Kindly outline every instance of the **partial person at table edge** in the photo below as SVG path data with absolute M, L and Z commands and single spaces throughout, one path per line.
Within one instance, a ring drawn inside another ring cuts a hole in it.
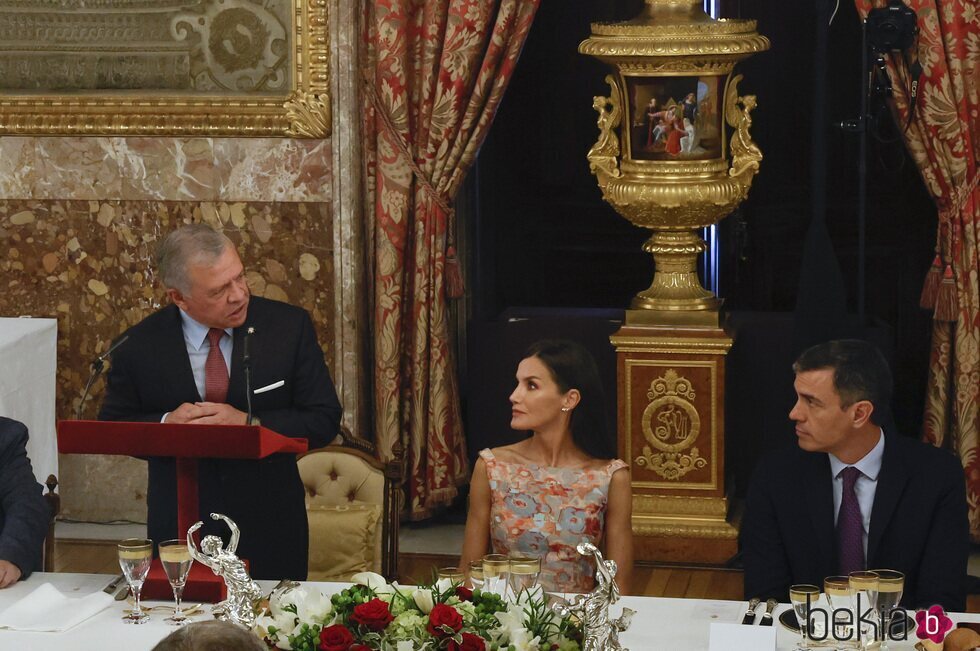
M 49 507 L 43 496 L 43 487 L 37 482 L 26 449 L 29 434 L 25 424 L 0 416 L 0 590 L 30 576 L 33 571 L 40 568 L 43 546 L 51 516 Z
M 246 333 L 251 327 L 250 348 L 253 421 L 286 436 L 307 438 L 310 448 L 326 446 L 338 432 L 342 410 L 309 314 L 301 308 L 251 295 L 236 247 L 228 237 L 203 223 L 180 227 L 165 238 L 156 252 L 159 277 L 172 304 L 150 315 L 127 331 L 128 339 L 113 353 L 100 420 L 245 425 L 247 409 L 243 354 Z M 298 473 L 295 454 L 276 454 L 261 460 L 205 459 L 199 463 L 199 503 L 206 534 L 226 535 L 205 516 L 221 512 L 236 521 L 242 532 L 240 554 L 251 562 L 251 573 L 257 578 L 303 580 L 307 573 L 308 539 L 304 489 Z M 156 542 L 185 535 L 177 530 L 175 466 L 173 458 L 150 458 L 147 501 L 149 537 Z
M 880 350 L 861 340 L 835 340 L 805 350 L 793 365 L 797 400 L 788 417 L 795 422 L 797 445 L 769 454 L 756 466 L 746 499 L 746 510 L 740 531 L 745 597 L 775 597 L 786 602 L 791 583 L 822 585 L 825 577 L 861 570 L 890 569 L 905 573 L 902 606 L 913 609 L 940 603 L 947 611 L 964 611 L 969 540 L 964 471 L 960 461 L 949 452 L 881 428 L 891 398 L 892 374 Z
M 577 343 L 565 340 L 544 340 L 531 345 L 518 365 L 517 385 L 510 397 L 513 429 L 528 431 L 529 437 L 515 444 L 481 451 L 474 468 L 470 489 L 469 507 L 459 571 L 468 574 L 469 562 L 480 559 L 492 549 L 494 553 L 522 552 L 541 558 L 540 586 L 549 591 L 585 592 L 594 588 L 593 558 L 581 556 L 574 547 L 587 539 L 618 565 L 616 580 L 624 594 L 629 593 L 633 563 L 630 478 L 627 465 L 616 457 L 616 437 L 607 430 L 604 395 L 595 361 L 589 352 Z

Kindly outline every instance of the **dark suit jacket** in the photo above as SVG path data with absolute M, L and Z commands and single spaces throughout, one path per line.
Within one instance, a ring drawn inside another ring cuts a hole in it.
M 327 445 L 337 434 L 342 411 L 307 311 L 283 303 L 252 296 L 244 325 L 235 329 L 227 403 L 244 412 L 247 406 L 242 362 L 242 339 L 248 326 L 256 328 L 250 344 L 253 390 L 284 379 L 285 386 L 253 396 L 253 412 L 265 427 L 287 436 L 308 438 L 310 449 Z M 203 533 L 224 533 L 227 540 L 227 529 L 210 521 L 209 512 L 225 513 L 242 529 L 238 554 L 250 561 L 253 578 L 305 579 L 307 572 L 308 533 L 303 489 L 293 455 L 276 455 L 260 460 L 202 460 L 199 467 L 200 514 L 205 523 Z M 201 401 L 192 375 L 178 307 L 171 305 L 151 315 L 127 331 L 130 338 L 115 351 L 107 381 L 107 392 L 98 418 L 105 420 L 156 422 L 179 405 Z M 177 531 L 175 467 L 173 459 L 153 458 L 149 460 L 148 505 L 148 536 L 157 543 L 187 534 Z
M 964 474 L 961 464 L 952 454 L 912 439 L 886 434 L 883 458 L 872 509 L 867 554 L 868 568 L 896 569 L 906 574 L 902 605 L 911 609 L 940 603 L 947 610 L 964 611 L 969 539 Z M 824 577 L 838 574 L 831 470 L 827 453 L 808 453 L 795 446 L 767 456 L 755 470 L 748 494 L 740 538 L 745 571 L 745 597 L 774 597 L 787 602 L 789 584 L 806 583 L 822 586 Z
M 22 579 L 26 579 L 36 569 L 41 567 L 42 550 L 51 515 L 49 507 L 42 495 L 43 487 L 36 481 L 26 450 L 28 435 L 26 427 L 20 422 L 0 417 L 0 559 L 9 561 L 20 569 Z

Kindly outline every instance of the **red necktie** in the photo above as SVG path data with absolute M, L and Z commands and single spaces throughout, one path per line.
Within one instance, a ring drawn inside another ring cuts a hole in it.
M 219 342 L 225 333 L 222 329 L 211 328 L 207 334 L 210 344 L 210 349 L 205 364 L 205 393 L 204 400 L 208 402 L 224 403 L 227 397 L 229 381 L 228 370 L 220 348 Z
M 863 520 L 855 490 L 855 483 L 862 474 L 860 470 L 852 466 L 843 469 L 840 473 L 843 479 L 843 486 L 841 503 L 837 525 L 839 561 L 840 574 L 845 575 L 855 571 L 865 570 L 865 556 L 863 546 Z

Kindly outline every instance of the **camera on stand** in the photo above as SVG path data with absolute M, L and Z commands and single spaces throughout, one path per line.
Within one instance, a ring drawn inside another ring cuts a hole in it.
M 909 7 L 901 0 L 890 0 L 886 6 L 873 9 L 868 13 L 865 26 L 869 46 L 874 52 L 882 54 L 894 51 L 907 51 L 913 46 L 917 32 L 917 19 L 915 11 Z

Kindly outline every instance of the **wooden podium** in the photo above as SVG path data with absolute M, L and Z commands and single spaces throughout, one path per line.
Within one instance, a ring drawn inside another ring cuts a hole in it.
M 301 453 L 307 450 L 307 440 L 284 436 L 261 426 L 242 426 L 175 424 L 149 422 L 63 421 L 57 423 L 58 451 L 64 454 L 103 454 L 142 457 L 171 457 L 175 459 L 177 478 L 178 537 L 184 537 L 189 527 L 199 520 L 209 520 L 209 514 L 199 514 L 198 487 L 198 458 L 229 459 L 261 459 L 276 453 Z M 207 568 L 195 563 L 190 571 L 184 593 L 186 599 L 215 602 L 224 598 L 224 583 Z M 171 589 L 159 561 L 155 559 L 142 593 L 147 599 L 168 599 L 172 597 Z

